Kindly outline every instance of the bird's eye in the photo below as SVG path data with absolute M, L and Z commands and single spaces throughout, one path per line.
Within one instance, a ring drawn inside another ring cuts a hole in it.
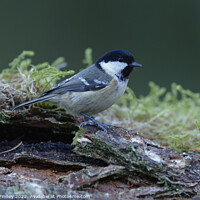
M 119 58 L 118 60 L 119 62 L 123 62 L 123 58 Z

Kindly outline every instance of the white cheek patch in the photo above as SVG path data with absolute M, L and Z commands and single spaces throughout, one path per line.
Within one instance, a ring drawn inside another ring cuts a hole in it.
M 127 65 L 127 63 L 116 61 L 110 61 L 106 63 L 107 62 L 104 61 L 100 62 L 100 65 L 105 72 L 112 76 L 119 74 Z

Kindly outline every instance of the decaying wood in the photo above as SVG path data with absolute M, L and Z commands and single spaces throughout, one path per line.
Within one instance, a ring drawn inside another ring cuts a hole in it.
M 56 198 L 60 195 L 65 198 L 75 195 L 81 199 L 133 199 L 137 198 L 162 199 L 183 199 L 200 198 L 200 153 L 196 152 L 184 153 L 177 153 L 170 148 L 162 146 L 155 142 L 149 140 L 137 133 L 117 127 L 110 127 L 107 134 L 102 131 L 90 126 L 84 127 L 85 133 L 79 136 L 75 146 L 71 145 L 74 136 L 79 129 L 78 126 L 80 119 L 76 119 L 62 111 L 56 111 L 40 109 L 27 110 L 14 112 L 4 111 L 0 112 L 0 152 L 11 150 L 6 153 L 0 154 L 0 194 L 6 194 L 18 191 L 24 192 L 29 198 L 32 194 L 36 195 L 39 190 L 42 195 L 51 195 Z

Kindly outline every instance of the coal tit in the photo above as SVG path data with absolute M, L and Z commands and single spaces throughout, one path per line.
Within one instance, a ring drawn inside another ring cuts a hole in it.
M 124 50 L 118 49 L 108 52 L 98 59 L 94 64 L 87 68 L 81 71 L 70 78 L 63 81 L 58 84 L 49 90 L 42 93 L 39 97 L 34 99 L 15 106 L 12 110 L 16 109 L 20 107 L 44 101 L 50 102 L 55 104 L 58 106 L 67 110 L 74 115 L 81 115 L 90 120 L 85 122 L 81 123 L 81 125 L 94 125 L 99 127 L 106 132 L 105 124 L 102 124 L 96 120 L 89 116 L 90 115 L 96 114 L 108 108 L 116 102 L 124 93 L 129 79 L 129 75 L 134 67 L 138 67 L 143 66 L 136 62 L 133 56 L 130 52 Z

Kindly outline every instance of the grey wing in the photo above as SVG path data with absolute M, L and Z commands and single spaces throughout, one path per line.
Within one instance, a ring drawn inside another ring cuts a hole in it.
M 61 94 L 65 93 L 69 91 L 74 92 L 82 92 L 99 90 L 105 87 L 109 84 L 112 79 L 112 77 L 108 75 L 104 72 L 98 68 L 94 65 L 91 66 L 68 79 L 65 80 L 61 82 L 51 89 L 46 91 L 42 93 L 43 95 L 50 94 Z

